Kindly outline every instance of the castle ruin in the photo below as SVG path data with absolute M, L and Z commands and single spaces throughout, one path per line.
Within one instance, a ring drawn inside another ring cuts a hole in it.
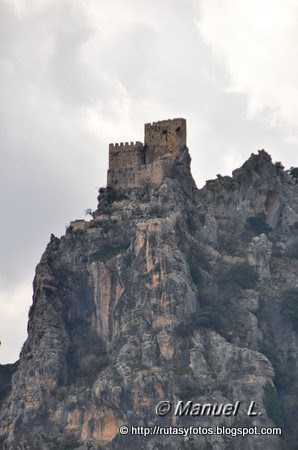
M 140 142 L 113 144 L 109 144 L 109 165 L 107 181 L 107 186 L 115 188 L 125 188 L 140 187 L 146 182 L 150 181 L 160 185 L 166 176 L 172 176 L 175 160 L 186 146 L 186 120 L 182 118 L 175 118 L 177 119 L 167 120 L 145 124 L 144 143 Z

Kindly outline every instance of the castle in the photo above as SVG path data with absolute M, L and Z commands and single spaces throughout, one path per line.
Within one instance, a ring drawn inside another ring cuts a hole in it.
M 145 124 L 144 142 L 118 143 L 109 145 L 109 166 L 107 180 L 107 186 L 115 188 L 128 188 L 141 187 L 145 182 L 151 182 L 160 185 L 167 176 L 172 177 L 175 175 L 176 161 L 183 153 L 186 147 L 186 120 L 182 118 L 176 118 L 171 120 L 167 120 Z M 79 219 L 70 222 L 69 229 L 77 231 L 83 230 L 87 227 L 89 222 L 83 219 Z M 103 220 L 103 214 L 96 214 L 96 220 Z
M 107 180 L 107 186 L 115 188 L 129 188 L 142 186 L 147 180 L 160 185 L 166 176 L 171 176 L 174 169 L 174 164 L 175 158 L 179 156 L 186 145 L 186 120 L 182 118 L 175 118 L 177 119 L 167 120 L 145 124 L 144 143 L 140 142 L 113 144 L 109 144 L 109 166 Z

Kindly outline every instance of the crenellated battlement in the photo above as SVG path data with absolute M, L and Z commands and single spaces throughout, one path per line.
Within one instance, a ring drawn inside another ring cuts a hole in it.
M 185 122 L 186 124 L 186 120 L 183 118 L 177 118 L 173 119 L 167 119 L 160 121 L 148 122 L 150 123 L 145 124 L 145 128 L 146 126 L 150 126 L 159 125 L 157 126 L 164 125 L 171 126 L 176 123 L 176 124 L 181 121 Z
M 186 120 L 182 118 L 177 118 L 144 124 L 144 144 L 138 141 L 134 142 L 129 142 L 111 143 L 109 146 L 109 157 L 108 186 L 119 187 L 132 187 L 140 185 L 145 181 L 161 182 L 166 173 L 165 164 L 165 160 L 173 161 L 180 153 L 182 149 L 186 146 Z
M 129 142 L 122 143 L 124 142 L 109 145 L 109 169 L 113 170 L 125 167 L 138 167 L 144 163 L 144 146 L 142 142 L 136 142 L 127 143 Z
M 109 144 L 109 149 L 112 150 L 118 150 L 131 148 L 135 148 L 140 146 L 140 144 L 143 148 L 143 143 L 139 141 L 134 142 L 132 141 L 131 143 L 127 142 L 113 143 Z

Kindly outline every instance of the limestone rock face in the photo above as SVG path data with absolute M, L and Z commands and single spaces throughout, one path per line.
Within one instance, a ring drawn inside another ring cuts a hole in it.
M 249 244 L 248 249 L 247 260 L 249 264 L 256 267 L 261 279 L 263 280 L 268 279 L 269 281 L 271 277 L 270 270 L 270 260 L 272 253 L 272 248 L 273 244 L 267 237 L 263 232 L 260 236 L 255 236 Z
M 173 168 L 159 184 L 148 182 L 136 188 L 100 188 L 97 208 L 90 222 L 74 221 L 61 238 L 52 237 L 36 269 L 33 302 L 29 313 L 28 338 L 23 346 L 18 364 L 12 369 L 1 368 L 7 386 L 0 398 L 0 447 L 6 450 L 99 449 L 183 449 L 270 450 L 295 447 L 297 414 L 297 335 L 281 313 L 282 294 L 285 289 L 297 287 L 298 260 L 287 251 L 297 240 L 298 187 L 279 164 L 273 164 L 269 155 L 263 151 L 252 157 L 230 177 L 219 177 L 198 191 L 191 176 L 189 151 L 184 147 L 183 151 L 172 163 Z M 163 436 L 119 435 L 119 427 L 190 426 L 271 427 L 281 425 L 283 429 L 284 440 L 277 436 L 251 435 L 244 438 L 224 435 Z M 156 415 L 156 405 L 164 399 L 175 405 L 180 400 L 202 404 L 241 403 L 238 415 L 229 417 L 176 417 L 173 410 L 163 418 Z M 237 266 L 255 268 L 260 280 L 252 285 L 226 277 Z M 272 231 L 262 234 L 248 227 L 247 218 L 263 214 Z M 274 409 L 269 407 L 264 388 L 274 386 Z M 247 417 L 247 408 L 253 400 L 260 415 Z

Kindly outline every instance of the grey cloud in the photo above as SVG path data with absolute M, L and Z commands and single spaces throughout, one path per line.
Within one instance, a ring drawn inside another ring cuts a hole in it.
M 86 208 L 96 206 L 97 187 L 105 185 L 109 141 L 143 140 L 143 124 L 149 121 L 178 116 L 186 117 L 188 121 L 188 141 L 193 161 L 193 173 L 200 186 L 207 179 L 230 170 L 234 160 L 242 162 L 254 151 L 263 146 L 272 152 L 274 158 L 284 161 L 290 165 L 298 146 L 287 143 L 287 131 L 281 127 L 273 129 L 260 118 L 252 120 L 247 119 L 247 98 L 242 94 L 228 93 L 229 75 L 219 59 L 215 57 L 199 33 L 196 24 L 199 17 L 198 3 L 191 0 L 185 2 L 169 0 L 163 2 L 127 1 L 89 1 L 82 3 L 63 0 L 52 2 L 34 2 L 27 7 L 26 14 L 18 14 L 9 1 L 0 2 L 1 72 L 0 78 L 1 104 L 1 149 L 0 186 L 2 212 L 0 276 L 1 333 L 0 339 L 7 342 L 6 353 L 0 353 L 0 362 L 16 359 L 24 334 L 18 334 L 18 341 L 14 341 L 4 323 L 14 320 L 14 326 L 24 330 L 27 319 L 25 311 L 31 301 L 31 284 L 35 266 L 52 232 L 58 235 L 64 233 L 65 225 L 74 218 L 82 217 Z M 9 314 L 3 305 L 10 305 Z M 28 288 L 16 290 L 24 285 Z

